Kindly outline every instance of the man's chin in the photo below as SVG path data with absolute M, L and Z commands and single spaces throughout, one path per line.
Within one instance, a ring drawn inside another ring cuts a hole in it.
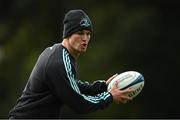
M 84 53 L 86 52 L 86 49 L 83 49 L 79 52 Z

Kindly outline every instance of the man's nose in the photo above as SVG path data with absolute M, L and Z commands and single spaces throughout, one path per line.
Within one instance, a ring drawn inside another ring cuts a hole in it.
M 85 41 L 89 40 L 89 36 L 86 34 L 85 33 L 82 37 L 83 40 Z

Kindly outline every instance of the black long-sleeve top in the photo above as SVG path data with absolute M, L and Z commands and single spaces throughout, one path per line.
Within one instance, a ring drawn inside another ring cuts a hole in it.
M 9 112 L 9 117 L 14 118 L 61 118 L 60 113 L 62 109 L 62 105 L 67 105 L 75 111 L 79 113 L 87 113 L 102 109 L 108 106 L 112 101 L 112 96 L 107 90 L 107 84 L 103 81 L 95 81 L 92 85 L 87 82 L 83 82 L 76 79 L 76 62 L 74 58 L 70 55 L 67 49 L 60 44 L 56 44 L 51 47 L 46 48 L 41 54 L 38 59 L 33 69 L 25 88 L 22 93 L 21 97 L 19 97 L 16 104 L 13 109 Z

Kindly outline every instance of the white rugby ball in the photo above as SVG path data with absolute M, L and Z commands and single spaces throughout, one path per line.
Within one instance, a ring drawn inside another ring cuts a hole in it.
M 134 91 L 128 94 L 127 95 L 132 98 L 136 97 L 142 90 L 144 86 L 144 78 L 142 74 L 138 72 L 134 71 L 128 71 L 124 72 L 118 75 L 109 83 L 108 87 L 108 91 L 110 91 L 110 90 L 117 80 L 118 84 L 118 88 L 122 90 L 123 90 L 127 88 L 133 88 L 134 90 Z

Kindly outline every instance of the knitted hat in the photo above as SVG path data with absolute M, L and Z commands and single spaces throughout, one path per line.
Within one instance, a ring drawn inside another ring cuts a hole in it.
M 63 38 L 67 38 L 68 37 L 74 33 L 82 30 L 90 30 L 91 32 L 93 31 L 92 26 L 92 24 L 87 14 L 82 10 L 69 10 L 71 11 L 67 12 L 64 18 L 63 22 L 64 26 L 63 33 Z

